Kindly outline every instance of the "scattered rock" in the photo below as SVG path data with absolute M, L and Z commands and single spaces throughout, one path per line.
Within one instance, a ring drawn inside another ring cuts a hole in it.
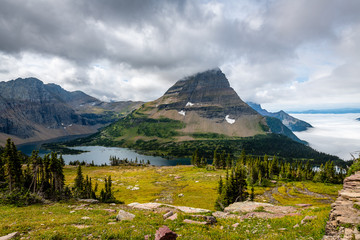
M 295 204 L 296 206 L 305 208 L 306 207 L 310 207 L 313 205 L 311 204 Z
M 151 210 L 156 209 L 163 205 L 164 204 L 159 203 L 155 203 L 149 202 L 151 203 L 144 203 L 142 204 L 136 202 L 128 204 L 129 207 L 132 207 L 138 209 L 147 210 Z
M 284 228 L 280 228 L 277 230 L 282 231 L 286 231 L 288 229 Z
M 102 209 L 111 213 L 115 213 L 117 211 L 114 209 Z
M 179 196 L 177 197 L 183 197 L 185 195 L 181 193 L 177 195 Z
M 74 224 L 73 226 L 79 229 L 89 228 L 91 226 L 87 225 Z
M 149 233 L 148 235 L 146 235 L 144 236 L 144 240 L 150 240 L 151 236 Z
M 172 206 L 175 208 L 185 213 L 204 213 L 211 212 L 210 210 L 198 208 L 195 208 L 183 206 Z M 170 206 L 172 205 L 167 205 Z
M 99 201 L 95 199 L 80 199 L 77 201 L 82 202 L 84 202 L 94 204 L 99 203 Z
M 299 214 L 296 208 L 291 206 L 279 206 L 268 203 L 246 201 L 244 202 L 238 202 L 231 204 L 223 210 L 225 211 L 223 212 L 236 212 L 245 213 L 245 215 L 240 216 L 237 218 L 244 219 L 256 217 L 259 218 L 280 218 L 286 216 L 300 215 Z M 262 211 L 258 211 L 261 207 Z
M 71 211 L 69 212 L 71 213 L 75 213 L 75 211 L 73 210 Z
M 134 219 L 135 217 L 135 215 L 131 213 L 127 212 L 123 210 L 119 210 L 119 212 L 117 216 L 116 217 L 117 221 L 129 220 L 130 221 Z
M 81 218 L 83 220 L 89 220 L 91 218 L 86 216 Z
M 169 229 L 167 226 L 162 226 L 164 227 L 160 227 L 156 232 L 155 236 L 155 240 L 175 240 L 177 238 L 177 234 Z
M 112 206 L 116 206 L 116 203 L 111 203 L 108 205 Z
M 145 210 L 153 210 L 165 207 L 167 207 L 179 210 L 186 213 L 203 213 L 212 212 L 209 210 L 205 209 L 188 207 L 184 206 L 176 206 L 168 204 L 159 203 L 155 203 L 153 202 L 140 204 L 140 203 L 135 202 L 133 203 L 128 204 L 128 206 L 133 208 Z
M 273 207 L 274 205 L 267 203 L 254 202 L 250 201 L 247 201 L 243 202 L 236 202 L 230 205 L 224 209 L 224 212 L 251 212 L 259 208 L 259 207 L 263 207 L 265 210 L 265 207 Z
M 199 218 L 204 220 L 208 223 L 206 224 L 212 224 L 210 225 L 217 223 L 217 221 L 215 217 L 213 216 L 196 215 L 195 215 L 190 216 L 194 218 Z
M 116 222 L 109 222 L 108 225 L 112 225 L 116 224 Z
M 132 186 L 130 185 L 125 188 L 128 189 L 132 191 L 139 190 L 139 188 L 140 190 L 139 185 Z
M 217 212 L 213 212 L 212 215 L 213 216 L 217 218 L 237 218 L 240 216 L 233 214 L 231 214 L 227 212 L 215 211 Z
M 240 223 L 236 223 L 231 226 L 235 228 L 238 227 Z
M 312 220 L 317 218 L 317 216 L 305 216 L 305 218 L 301 220 L 301 224 L 304 224 L 311 221 Z
M 7 235 L 0 237 L 0 240 L 6 240 L 15 238 L 20 235 L 19 234 L 18 232 L 14 232 L 12 233 L 11 233 Z
M 174 179 L 179 179 L 183 177 L 180 176 L 175 176 Z
M 299 224 L 297 224 L 293 226 L 293 228 L 297 228 L 300 227 Z
M 175 214 L 174 214 L 171 216 L 166 219 L 168 220 L 172 220 L 173 221 L 177 219 L 178 215 L 176 212 Z
M 206 225 L 209 224 L 205 221 L 196 221 L 188 219 L 184 219 L 183 221 L 184 223 L 195 224 L 202 225 Z
M 164 220 L 168 218 L 174 214 L 174 212 L 172 211 L 170 211 L 166 213 L 163 215 L 163 218 Z

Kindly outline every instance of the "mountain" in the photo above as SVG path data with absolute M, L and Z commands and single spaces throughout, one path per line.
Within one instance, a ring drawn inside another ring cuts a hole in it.
M 360 108 L 338 108 L 336 109 L 321 109 L 313 110 L 295 111 L 289 111 L 289 113 L 300 114 L 338 114 L 355 113 L 360 113 Z
M 261 105 L 256 103 L 251 102 L 247 102 L 247 104 L 263 116 L 276 118 L 280 120 L 283 124 L 291 130 L 294 131 L 305 131 L 309 128 L 312 128 L 312 125 L 306 122 L 293 117 L 285 112 L 281 110 L 281 111 L 273 113 L 274 112 L 269 112 L 261 107 Z
M 58 149 L 74 146 L 92 146 L 96 145 L 131 148 L 147 155 L 163 156 L 167 158 L 176 157 L 191 157 L 195 151 L 207 159 L 213 159 L 215 149 L 219 153 L 227 153 L 235 157 L 240 156 L 243 149 L 248 154 L 259 156 L 266 154 L 279 156 L 282 160 L 291 161 L 302 161 L 306 159 L 311 159 L 311 164 L 318 165 L 332 159 L 338 166 L 345 163 L 337 157 L 318 152 L 306 145 L 291 132 L 279 119 L 262 116 L 240 99 L 220 69 L 213 69 L 184 78 L 178 81 L 160 98 L 151 102 L 145 103 L 139 108 L 123 118 L 105 127 L 93 135 L 83 138 L 60 144 Z M 294 136 L 295 141 L 284 135 Z
M 141 104 L 140 102 L 131 102 L 105 103 L 80 91 L 71 92 L 67 91 L 55 84 L 45 84 L 37 78 L 19 78 L 6 82 L 0 82 L 0 142 L 4 142 L 6 138 L 11 137 L 16 143 L 20 143 L 43 140 L 69 135 L 74 135 L 91 133 L 96 132 L 98 128 L 113 121 L 121 115 L 121 110 L 127 113 Z
M 360 118 L 355 119 L 359 121 L 360 121 Z
M 128 143 L 141 140 L 146 141 L 152 140 L 167 141 L 170 139 L 173 141 L 183 141 L 200 139 L 229 138 L 250 137 L 261 134 L 266 134 L 272 132 L 286 135 L 296 141 L 301 142 L 297 137 L 280 122 L 268 124 L 269 121 L 254 110 L 244 102 L 240 98 L 237 94 L 231 87 L 225 75 L 217 68 L 193 75 L 180 80 L 167 90 L 165 94 L 157 100 L 143 104 L 141 107 L 126 117 L 104 129 L 97 137 L 97 138 L 107 142 L 114 140 Z M 101 145 L 101 141 L 96 143 Z

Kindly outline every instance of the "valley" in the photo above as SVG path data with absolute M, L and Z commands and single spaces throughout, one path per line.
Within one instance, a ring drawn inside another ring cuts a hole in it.
M 55 112 L 38 116 L 34 111 L 17 119 L 27 120 L 30 126 L 34 126 L 34 120 L 43 125 L 52 124 L 52 129 L 59 131 L 67 130 L 67 135 L 75 134 L 68 129 L 74 126 L 100 128 L 79 138 L 67 136 L 61 142 L 49 140 L 22 145 L 30 157 L 18 155 L 14 144 L 8 140 L 0 159 L 0 210 L 8 221 L 0 223 L 0 236 L 15 232 L 20 239 L 34 238 L 65 239 L 72 238 L 119 239 L 152 239 L 157 229 L 163 225 L 167 226 L 182 239 L 319 239 L 325 234 L 325 226 L 331 205 L 340 189 L 348 163 L 338 157 L 315 150 L 293 133 L 311 131 L 312 125 L 282 112 L 270 113 L 255 104 L 251 107 L 241 100 L 219 67 L 180 79 L 159 98 L 146 103 L 130 102 L 105 103 L 80 92 L 68 92 L 56 85 L 44 85 L 40 80 L 19 79 L 9 83 L 28 81 L 41 89 L 40 94 L 27 98 L 26 91 L 13 102 L 31 103 L 41 114 L 41 109 L 52 107 Z M 24 142 L 42 138 L 39 130 L 29 128 L 28 135 L 20 135 L 6 124 L 7 131 L 15 136 L 15 144 L 19 137 Z M 23 223 L 16 220 L 26 211 L 32 216 Z M 30 152 L 32 148 L 41 148 L 41 154 Z M 14 116 L 21 112 L 20 108 L 13 112 Z M 165 215 L 175 216 L 170 221 Z M 19 122 L 17 126 L 26 126 Z

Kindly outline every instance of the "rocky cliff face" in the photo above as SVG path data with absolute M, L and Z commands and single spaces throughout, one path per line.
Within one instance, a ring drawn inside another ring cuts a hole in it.
M 261 105 L 256 103 L 251 102 L 247 102 L 247 104 L 263 116 L 272 117 L 279 119 L 282 123 L 292 131 L 305 131 L 309 128 L 312 128 L 312 125 L 306 122 L 296 118 L 281 110 L 281 111 L 273 113 L 274 112 L 269 112 L 261 107 Z
M 187 126 L 181 130 L 184 134 L 199 133 L 214 133 L 223 134 L 229 136 L 238 136 L 242 137 L 265 133 L 268 129 L 264 118 L 242 101 L 235 91 L 231 87 L 225 75 L 217 68 L 193 75 L 177 81 L 162 97 L 145 105 L 140 111 L 152 118 L 156 118 L 164 117 L 185 122 Z
M 95 131 L 101 125 L 111 122 L 114 119 L 109 116 L 110 107 L 106 108 L 107 104 L 80 91 L 73 92 L 69 92 L 54 84 L 43 84 L 43 82 L 35 78 L 30 78 L 22 79 L 18 79 L 5 82 L 0 82 L 0 134 L 2 139 L 12 137 L 17 143 L 29 140 L 40 140 L 67 135 L 90 133 Z M 99 109 L 105 112 L 99 115 Z M 97 114 L 92 113 L 96 107 Z M 132 105 L 129 101 L 126 107 Z
M 332 205 L 332 211 L 331 209 L 329 220 L 326 226 L 326 234 L 323 239 L 325 240 L 329 240 L 346 239 L 350 240 L 355 239 L 360 239 L 360 233 L 359 229 L 360 223 L 360 172 L 356 172 L 356 173 L 344 179 L 344 183 L 343 190 L 340 191 L 337 199 Z
M 167 91 L 163 97 L 164 101 L 159 105 L 159 109 L 164 109 L 169 110 L 174 109 L 179 110 L 194 111 L 198 112 L 201 116 L 208 118 L 223 118 L 228 114 L 230 119 L 245 115 L 256 115 L 258 114 L 244 102 L 240 98 L 235 91 L 231 88 L 226 76 L 222 73 L 220 69 L 214 69 L 205 72 L 196 74 L 192 76 L 183 79 L 179 81 Z

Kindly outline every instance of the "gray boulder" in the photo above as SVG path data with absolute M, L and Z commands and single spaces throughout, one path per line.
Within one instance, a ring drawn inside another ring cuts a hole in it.
M 117 216 L 116 215 L 116 220 L 119 221 L 127 220 L 130 221 L 134 219 L 135 217 L 135 215 L 131 213 L 127 212 L 123 210 L 119 210 L 119 212 Z

